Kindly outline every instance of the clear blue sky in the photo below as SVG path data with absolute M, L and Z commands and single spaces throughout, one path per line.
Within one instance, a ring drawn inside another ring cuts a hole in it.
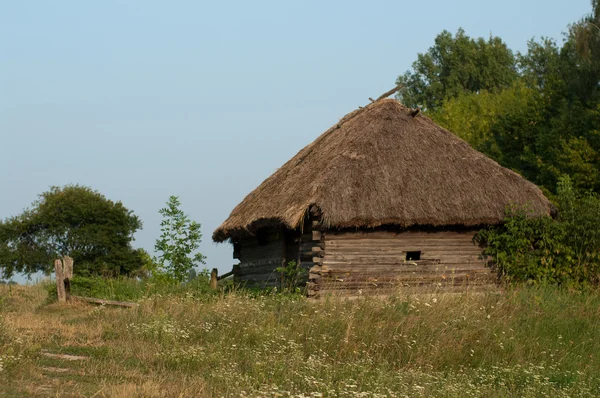
M 234 262 L 230 245 L 211 243 L 212 232 L 246 195 L 287 160 L 345 114 L 393 87 L 396 77 L 408 69 L 418 53 L 426 51 L 436 35 L 445 29 L 454 32 L 462 26 L 470 36 L 499 35 L 514 50 L 524 51 L 531 37 L 549 36 L 560 40 L 567 26 L 591 10 L 590 0 L 421 1 L 145 1 L 54 1 L 0 0 L 0 218 L 16 215 L 51 185 L 84 184 L 115 200 L 120 200 L 142 218 L 145 227 L 136 236 L 135 244 L 152 252 L 160 221 L 157 211 L 171 195 L 179 195 L 185 211 L 203 226 L 204 239 L 201 250 L 208 258 L 208 267 L 228 272 Z

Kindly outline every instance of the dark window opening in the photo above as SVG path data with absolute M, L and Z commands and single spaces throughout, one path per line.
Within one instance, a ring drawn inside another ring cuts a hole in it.
M 261 246 L 267 245 L 268 243 L 268 233 L 267 229 L 261 229 L 257 231 L 256 236 L 258 241 L 258 245 Z
M 415 261 L 420 260 L 421 256 L 421 251 L 410 251 L 406 253 L 406 261 Z

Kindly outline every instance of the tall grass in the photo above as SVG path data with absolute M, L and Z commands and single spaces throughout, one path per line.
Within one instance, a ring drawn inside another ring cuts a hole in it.
M 395 397 L 410 396 L 475 397 L 530 396 L 600 396 L 600 294 L 595 291 L 574 293 L 554 288 L 529 288 L 492 293 L 405 295 L 400 292 L 388 298 L 328 299 L 309 301 L 299 297 L 276 295 L 259 296 L 242 292 L 209 296 L 187 294 L 151 295 L 141 299 L 139 308 L 131 310 L 78 306 L 65 310 L 55 305 L 42 305 L 25 318 L 60 324 L 62 340 L 43 331 L 34 331 L 43 349 L 90 355 L 90 360 L 77 365 L 85 378 L 64 388 L 64 394 L 119 395 L 119 385 L 133 395 L 149 396 L 288 396 Z M 13 367 L 5 372 L 7 383 L 20 369 Z M 13 328 L 27 330 L 26 322 L 14 321 Z M 131 388 L 136 385 L 146 385 L 145 393 Z
M 199 277 L 184 283 L 173 281 L 156 280 L 151 278 L 142 279 L 126 277 L 111 278 L 95 277 L 87 277 L 75 276 L 71 281 L 71 294 L 80 296 L 100 298 L 114 300 L 137 300 L 155 295 L 179 295 L 184 294 L 202 296 L 206 296 L 213 293 L 209 288 L 208 279 Z M 54 282 L 47 282 L 45 286 L 49 294 L 51 300 L 57 299 L 56 286 Z

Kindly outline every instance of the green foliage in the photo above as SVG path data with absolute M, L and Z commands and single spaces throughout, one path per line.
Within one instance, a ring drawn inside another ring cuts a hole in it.
M 499 37 L 491 37 L 487 40 L 482 38 L 472 39 L 460 28 L 454 37 L 449 31 L 444 31 L 435 38 L 434 45 L 424 54 L 419 54 L 417 59 L 412 66 L 412 71 L 408 71 L 397 79 L 397 83 L 403 85 L 398 97 L 407 105 L 413 107 L 420 106 L 432 110 L 440 106 L 445 99 L 454 98 L 468 92 L 478 92 L 482 90 L 495 91 L 510 86 L 517 76 L 515 65 L 515 59 L 513 53 Z
M 524 208 L 508 208 L 505 223 L 501 226 L 490 227 L 479 232 L 476 240 L 485 246 L 484 255 L 491 258 L 491 265 L 495 267 L 504 281 L 511 283 L 555 283 L 572 286 L 597 285 L 600 281 L 600 215 L 600 199 L 596 194 L 588 193 L 581 195 L 576 194 L 568 177 L 560 178 L 557 198 L 559 206 L 559 217 L 555 220 L 549 217 L 537 218 L 530 217 Z
M 300 290 L 300 286 L 303 280 L 307 273 L 307 271 L 299 264 L 295 261 L 291 259 L 285 266 L 277 267 L 274 272 L 281 274 L 281 287 L 284 292 L 297 292 Z
M 161 268 L 154 270 L 154 274 L 159 277 L 167 279 L 171 278 L 175 281 L 181 282 L 185 281 L 192 269 L 201 264 L 205 264 L 205 257 L 197 251 L 201 242 L 201 224 L 190 220 L 188 216 L 179 208 L 181 204 L 177 196 L 170 196 L 166 207 L 158 211 L 163 217 L 161 224 L 161 237 L 156 241 L 155 249 L 161 253 L 158 257 L 157 261 Z
M 562 44 L 547 38 L 529 41 L 527 53 L 514 55 L 499 38 L 471 39 L 460 29 L 455 36 L 445 31 L 436 37 L 434 44 L 427 53 L 419 55 L 411 70 L 398 78 L 398 83 L 405 85 L 398 97 L 409 106 L 422 105 L 430 117 L 506 167 L 513 169 L 545 189 L 547 193 L 556 192 L 560 175 L 570 175 L 576 183 L 575 188 L 579 191 L 593 190 L 600 193 L 600 74 L 600 13 L 597 2 L 593 1 L 591 13 L 569 27 Z
M 142 252 L 131 248 L 134 233 L 142 227 L 141 220 L 119 202 L 114 202 L 105 198 L 102 194 L 87 187 L 76 185 L 68 185 L 62 188 L 53 187 L 47 192 L 42 193 L 32 207 L 19 215 L 0 222 L 0 268 L 6 277 L 18 272 L 33 273 L 37 271 L 46 271 L 52 266 L 52 259 L 66 255 L 74 258 L 74 272 L 79 275 L 90 274 L 135 274 L 142 266 Z

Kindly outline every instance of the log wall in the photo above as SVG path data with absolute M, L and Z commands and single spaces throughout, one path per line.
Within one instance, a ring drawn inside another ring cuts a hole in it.
M 309 295 L 314 294 L 314 288 L 308 279 L 310 270 L 316 265 L 321 264 L 321 261 L 324 254 L 323 248 L 324 248 L 323 234 L 321 232 L 321 211 L 317 208 L 313 206 L 310 209 L 306 218 L 305 218 L 301 236 L 300 251 L 301 268 L 305 274 L 302 282 L 304 283 L 308 282 L 308 291 Z
M 497 279 L 481 257 L 481 249 L 471 241 L 476 231 L 442 231 L 432 232 L 416 231 L 396 232 L 382 231 L 360 232 L 337 232 L 325 231 L 322 238 L 322 261 L 313 266 L 309 275 L 309 295 L 323 295 L 329 293 L 351 294 L 380 292 L 384 289 L 396 289 L 406 287 L 424 287 L 493 286 Z M 420 260 L 407 260 L 407 252 L 420 252 Z
M 234 281 L 248 287 L 257 287 L 262 288 L 279 286 L 279 274 L 273 271 L 278 267 L 282 266 L 285 254 L 284 233 L 277 231 L 270 231 L 267 235 L 266 244 L 260 244 L 256 237 L 249 237 L 236 244 L 236 254 L 240 262 L 235 268 Z

